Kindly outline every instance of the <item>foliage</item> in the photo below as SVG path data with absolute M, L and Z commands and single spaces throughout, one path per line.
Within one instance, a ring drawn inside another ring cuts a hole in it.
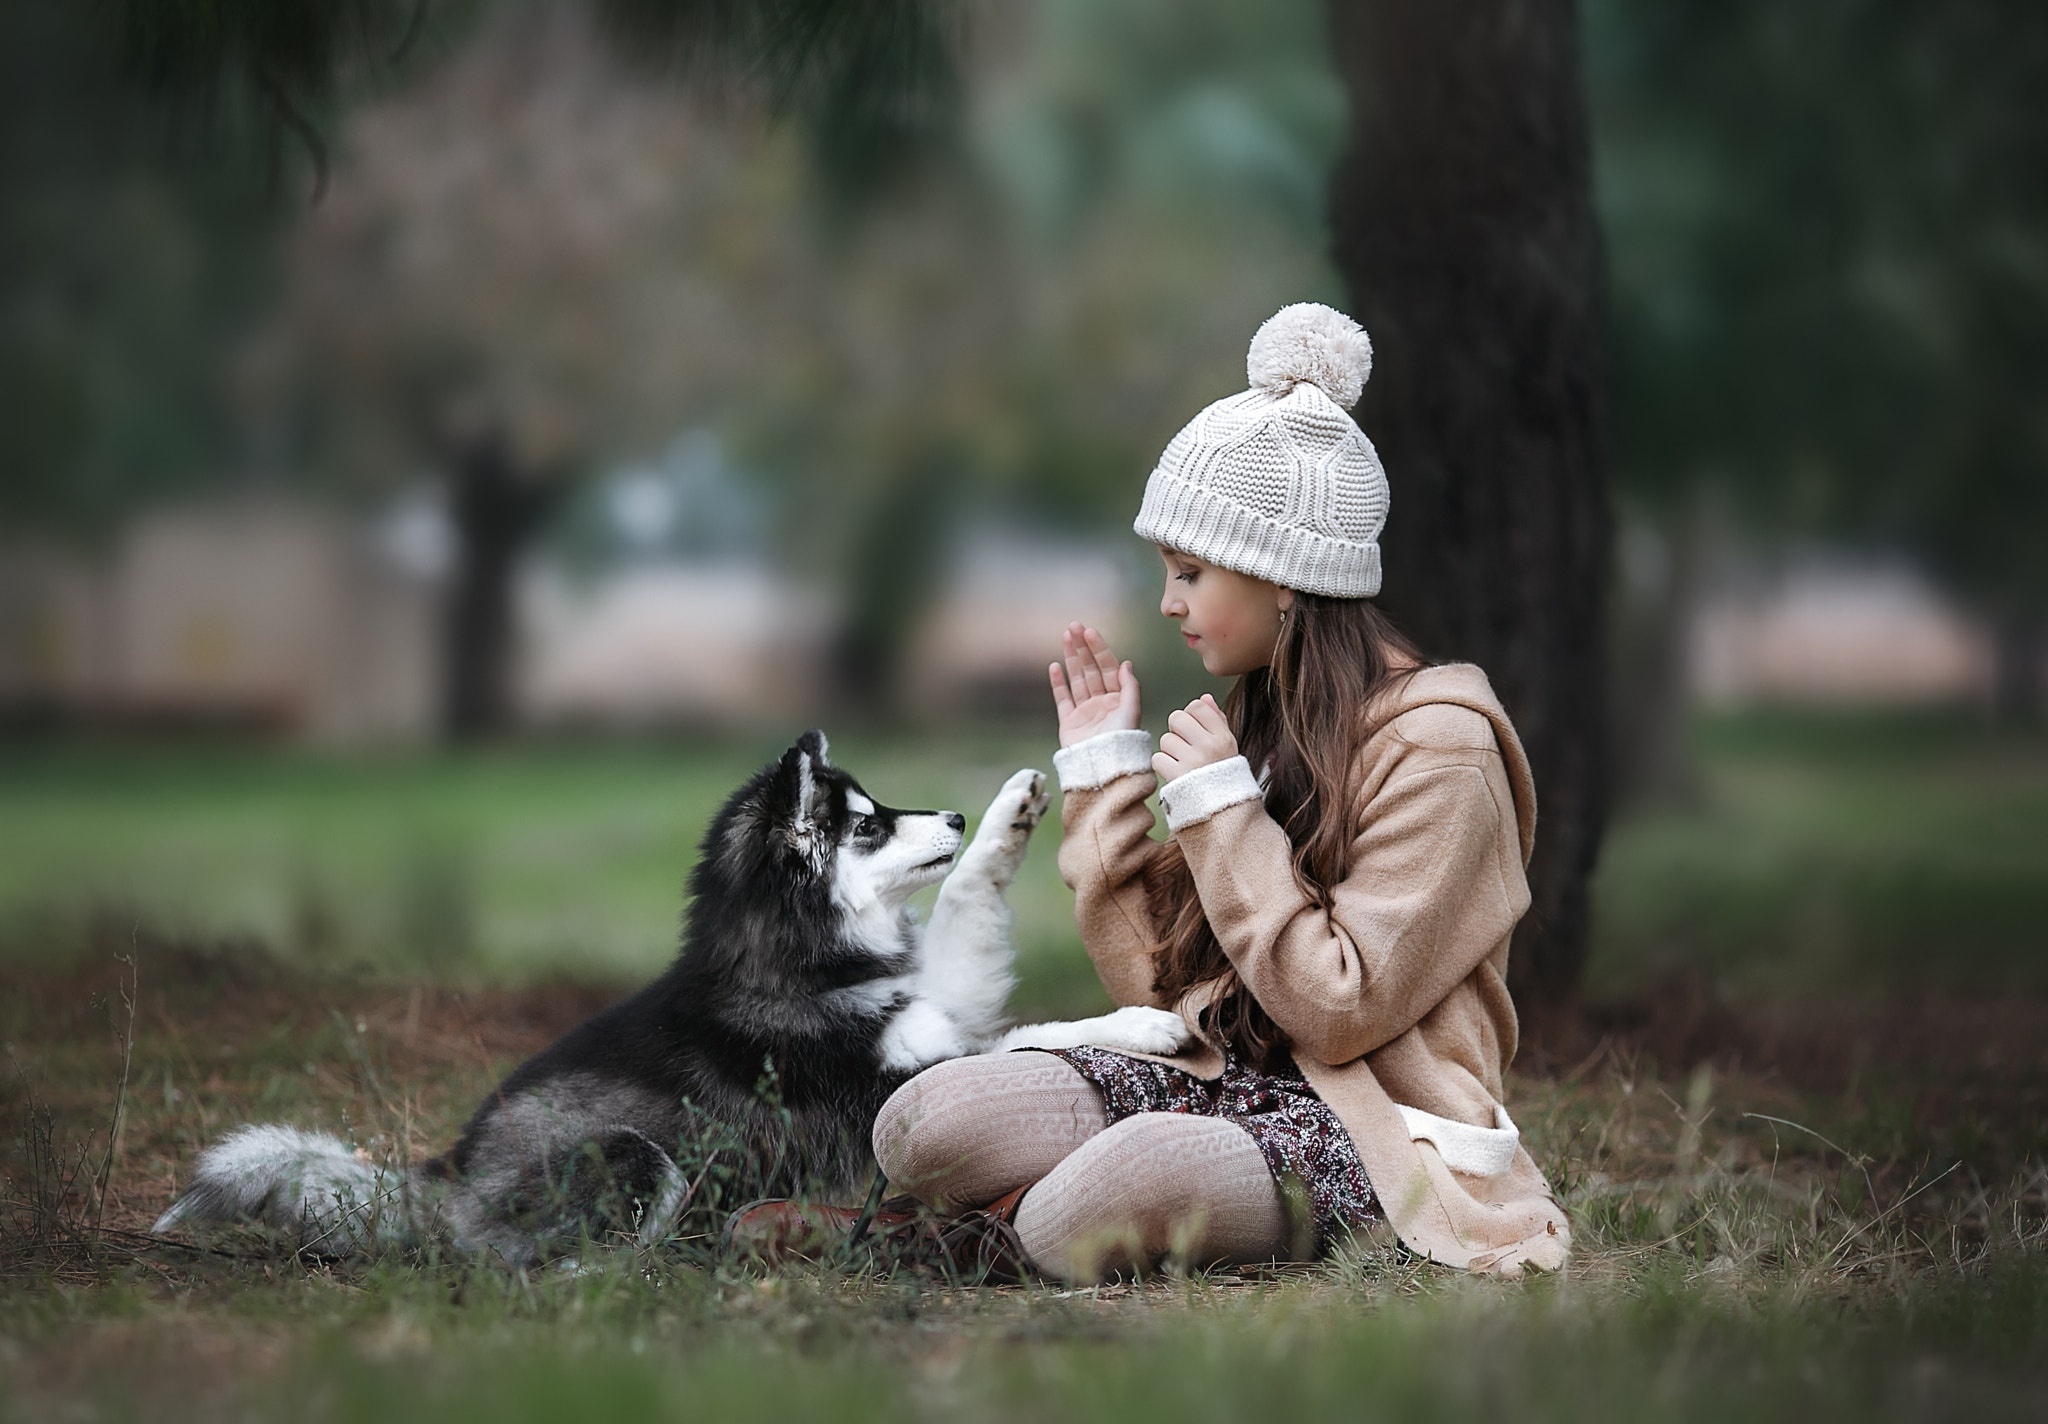
M 1637 493 L 1662 500 L 1701 478 L 1722 482 L 1765 527 L 1893 540 L 1920 552 L 1993 611 L 2048 612 L 2039 548 L 2048 540 L 2048 437 L 2036 395 L 2048 382 L 2048 213 L 2037 175 L 2048 161 L 2048 130 L 2038 98 L 2048 74 L 2048 26 L 2025 0 L 1942 5 L 1913 0 L 1636 4 L 1597 0 L 1589 6 L 1590 77 L 1616 288 L 1618 474 Z
M 8 196 L 0 221 L 0 467 L 0 511 L 9 521 L 95 532 L 139 500 L 218 481 L 236 440 L 234 416 L 219 375 L 235 334 L 265 293 L 275 212 L 264 191 L 259 147 L 239 112 L 220 114 L 203 153 L 193 130 L 165 132 L 156 109 L 130 91 L 96 46 L 91 7 L 11 5 L 0 21 L 0 177 Z
M 932 140 L 950 111 L 955 75 L 944 32 L 951 7 L 942 0 L 646 0 L 598 0 L 593 7 L 608 27 L 640 57 L 685 70 L 694 81 L 730 86 L 751 83 L 805 118 L 837 179 L 847 185 L 878 177 L 901 162 L 904 150 Z M 325 183 L 327 141 L 317 119 L 394 80 L 419 50 L 439 50 L 487 7 L 474 0 L 343 0 L 339 3 L 196 3 L 192 0 L 118 0 L 110 18 L 123 69 L 131 81 L 178 112 L 209 114 L 244 91 L 260 96 L 273 137 L 287 129 L 303 143 L 316 168 L 316 193 Z

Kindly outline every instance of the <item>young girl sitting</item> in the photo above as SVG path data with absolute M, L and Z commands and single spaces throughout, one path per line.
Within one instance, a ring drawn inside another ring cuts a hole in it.
M 1212 674 L 1237 680 L 1221 706 L 1208 695 L 1171 714 L 1156 747 L 1140 725 L 1139 682 L 1093 629 L 1073 624 L 1049 673 L 1059 721 L 1064 836 L 1059 856 L 1085 946 L 1115 1002 L 1177 1009 L 1202 1040 L 1179 1058 L 1153 1059 L 1092 1048 L 985 1055 L 943 1062 L 904 1084 L 877 1117 L 873 1145 L 889 1181 L 945 1212 L 981 1208 L 1013 1228 L 1031 1268 L 1080 1282 L 1169 1260 L 1191 1265 L 1307 1258 L 1353 1227 L 1384 1221 L 1414 1253 L 1473 1271 L 1561 1266 L 1568 1226 L 1503 1105 L 1503 1074 L 1516 1049 L 1517 1019 L 1505 984 L 1510 933 L 1530 901 L 1525 878 L 1535 814 L 1530 771 L 1515 733 L 1481 670 L 1468 664 L 1429 666 L 1373 605 L 1389 492 L 1376 452 L 1349 415 L 1371 366 L 1366 333 L 1332 308 L 1298 303 L 1262 325 L 1249 350 L 1250 390 L 1211 404 L 1174 438 L 1148 482 L 1134 529 L 1159 549 L 1166 584 L 1160 606 Z M 1147 799 L 1157 786 L 1170 838 L 1156 841 Z

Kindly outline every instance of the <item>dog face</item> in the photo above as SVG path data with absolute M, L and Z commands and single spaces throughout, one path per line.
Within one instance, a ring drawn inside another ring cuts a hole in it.
M 847 909 L 899 908 L 912 893 L 945 877 L 964 843 L 965 817 L 955 811 L 903 810 L 877 803 L 850 775 L 829 763 L 824 733 L 813 729 L 737 795 L 734 803 L 744 811 L 723 848 L 741 874 L 772 870 L 830 890 L 833 900 Z

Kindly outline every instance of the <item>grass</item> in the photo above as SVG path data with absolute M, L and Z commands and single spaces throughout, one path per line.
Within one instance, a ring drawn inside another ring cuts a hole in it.
M 801 1269 L 766 1278 L 694 1257 L 614 1258 L 591 1276 L 515 1275 L 443 1262 L 330 1265 L 282 1257 L 216 1258 L 110 1237 L 67 1251 L 34 1252 L 13 1163 L 0 1254 L 0 1418 L 537 1419 L 637 1411 L 681 1418 L 1224 1419 L 1256 1410 L 1443 1418 L 1829 1418 L 2036 1417 L 2048 1394 L 2048 1158 L 2021 1150 L 2005 1116 L 1970 1158 L 1955 1157 L 1926 1101 L 1968 1075 L 1979 1044 L 1920 1060 L 1911 1086 L 1868 1071 L 1850 1091 L 1723 1057 L 1667 1066 L 1643 1039 L 1615 1034 L 1570 1067 L 1514 1080 L 1515 1111 L 1577 1224 L 1571 1272 L 1521 1283 L 1459 1278 L 1362 1241 L 1319 1267 L 1203 1274 L 1081 1291 L 1036 1287 L 975 1291 Z M 596 991 L 547 986 L 467 991 L 328 977 L 145 945 L 127 1109 L 103 1207 L 113 1232 L 146 1227 L 199 1143 L 235 1120 L 272 1116 L 348 1133 L 371 1151 L 408 1156 L 441 1144 L 502 1069 L 586 1010 Z M 0 1025 L 60 1144 L 89 1165 L 100 1160 L 126 1016 L 113 973 L 75 970 L 21 975 Z M 2038 1112 L 2043 1066 L 2022 1059 L 2020 1091 L 1998 1113 Z M 2014 1024 L 2000 1051 L 2021 1052 L 2027 1024 Z M 1842 1049 L 1882 1058 L 1882 1036 Z
M 1607 845 L 1596 888 L 1599 927 L 1588 974 L 1597 993 L 1629 995 L 1683 968 L 1742 993 L 1869 995 L 1929 988 L 1978 993 L 2048 986 L 2048 739 L 1998 736 L 1959 718 L 1936 716 L 1795 717 L 1779 714 L 1708 721 L 1696 737 L 1697 793 L 1691 803 L 1625 815 Z
M 0 748 L 0 966 L 93 954 L 136 922 L 191 938 L 247 941 L 305 963 L 358 965 L 446 982 L 522 982 L 557 974 L 616 983 L 648 975 L 673 953 L 682 883 L 697 842 L 723 794 L 779 748 L 767 741 L 688 741 L 524 748 L 454 757 L 322 756 L 276 749 L 53 745 Z M 1949 717 L 1803 718 L 1755 715 L 1704 723 L 1696 740 L 1697 796 L 1687 804 L 1624 813 L 1609 839 L 1596 885 L 1597 930 L 1587 981 L 1596 997 L 1633 997 L 1686 971 L 1742 995 L 1886 994 L 1927 988 L 1976 993 L 2048 989 L 2048 738 L 2006 739 Z M 1032 733 L 988 729 L 938 740 L 842 739 L 835 752 L 887 801 L 980 810 L 1011 769 L 1048 763 L 1050 747 Z M 1076 943 L 1049 836 L 1039 836 L 1015 891 L 1023 1010 L 1078 1014 L 1104 1003 Z
M 221 1322 L 236 1343 L 192 1359 L 189 1332 L 135 1324 L 107 1330 L 141 1363 L 164 1369 L 147 1395 L 120 1378 L 83 1381 L 66 1395 L 72 1417 L 514 1420 L 575 1418 L 1101 1420 L 1180 1423 L 1247 1418 L 1575 1419 L 2028 1418 L 2041 1402 L 2039 1381 L 2013 1337 L 1976 1338 L 1979 1320 L 2022 1317 L 2037 1348 L 2042 1299 L 2029 1281 L 1940 1286 L 1880 1310 L 1823 1309 L 1779 1296 L 1747 1297 L 1675 1279 L 1632 1301 L 1544 1287 L 1509 1300 L 1502 1292 L 1448 1287 L 1390 1300 L 1312 1295 L 1310 1286 L 1243 1290 L 1190 1283 L 1144 1299 L 1002 1300 L 993 1307 L 909 1298 L 898 1288 L 837 1289 L 799 1281 L 764 1290 L 743 1282 L 701 1283 L 680 1302 L 641 1284 L 607 1281 L 532 1286 L 514 1299 L 469 1297 L 463 1330 L 450 1340 L 446 1305 L 396 1277 L 364 1287 L 384 1307 L 406 1302 L 402 1316 L 319 1300 L 282 1324 L 303 1343 L 251 1345 L 244 1321 Z M 580 1343 L 562 1342 L 564 1321 Z
M 1576 1254 L 1565 1277 L 1510 1283 L 1458 1278 L 1364 1241 L 1316 1268 L 1200 1274 L 1070 1293 L 1045 1287 L 969 1291 L 800 1269 L 764 1279 L 699 1256 L 611 1260 L 593 1275 L 520 1277 L 443 1262 L 335 1264 L 195 1255 L 138 1241 L 202 1143 L 237 1121 L 269 1117 L 342 1132 L 373 1153 L 412 1157 L 439 1149 L 499 1074 L 671 953 L 681 872 L 717 796 L 772 746 L 552 748 L 416 762 L 233 750 L 49 747 L 0 759 L 0 1179 L 0 1418 L 556 1419 L 566 1416 L 1192 1420 L 1349 1415 L 1455 1419 L 2040 1417 L 2048 1403 L 2048 1004 L 2037 991 L 2048 893 L 2048 747 L 1996 740 L 1958 722 L 1750 719 L 1702 728 L 1699 801 L 1625 819 L 1602 867 L 1595 985 L 1604 1001 L 1585 1036 L 1525 1057 L 1509 1089 L 1516 1115 L 1575 1220 Z M 834 744 L 885 800 L 970 808 L 1044 748 L 992 732 L 939 746 Z M 1097 1004 L 1043 836 L 1015 894 L 1028 1004 L 1058 1013 Z M 119 953 L 137 961 L 131 1013 Z
M 769 742 L 689 741 L 621 746 L 530 747 L 450 757 L 322 756 L 280 749 L 53 745 L 0 751 L 0 965 L 92 956 L 137 923 L 180 936 L 257 945 L 304 964 L 357 966 L 451 982 L 509 982 L 564 975 L 614 984 L 648 976 L 674 955 L 684 879 L 701 835 L 725 794 L 781 748 Z M 975 817 L 1017 766 L 1051 767 L 1044 740 L 996 731 L 953 738 L 937 748 L 917 742 L 841 740 L 833 754 L 890 804 L 963 808 Z M 1076 943 L 1050 837 L 1040 837 L 1010 898 L 1017 911 L 1022 1007 L 1103 1003 Z

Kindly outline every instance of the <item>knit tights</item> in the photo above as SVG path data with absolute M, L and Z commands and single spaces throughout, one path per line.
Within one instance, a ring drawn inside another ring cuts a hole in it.
M 1175 1113 L 1142 1113 L 1107 1127 L 1099 1092 L 1066 1062 L 1045 1052 L 1010 1052 L 943 1061 L 912 1079 L 887 1100 L 875 1123 L 874 1143 L 879 1163 L 892 1184 L 945 1211 L 980 1206 L 1032 1182 L 1014 1222 L 1031 1263 L 1047 1275 L 1083 1282 L 1168 1260 L 1195 1266 L 1276 1259 L 1287 1254 L 1288 1217 L 1266 1159 L 1244 1130 L 1222 1119 Z

